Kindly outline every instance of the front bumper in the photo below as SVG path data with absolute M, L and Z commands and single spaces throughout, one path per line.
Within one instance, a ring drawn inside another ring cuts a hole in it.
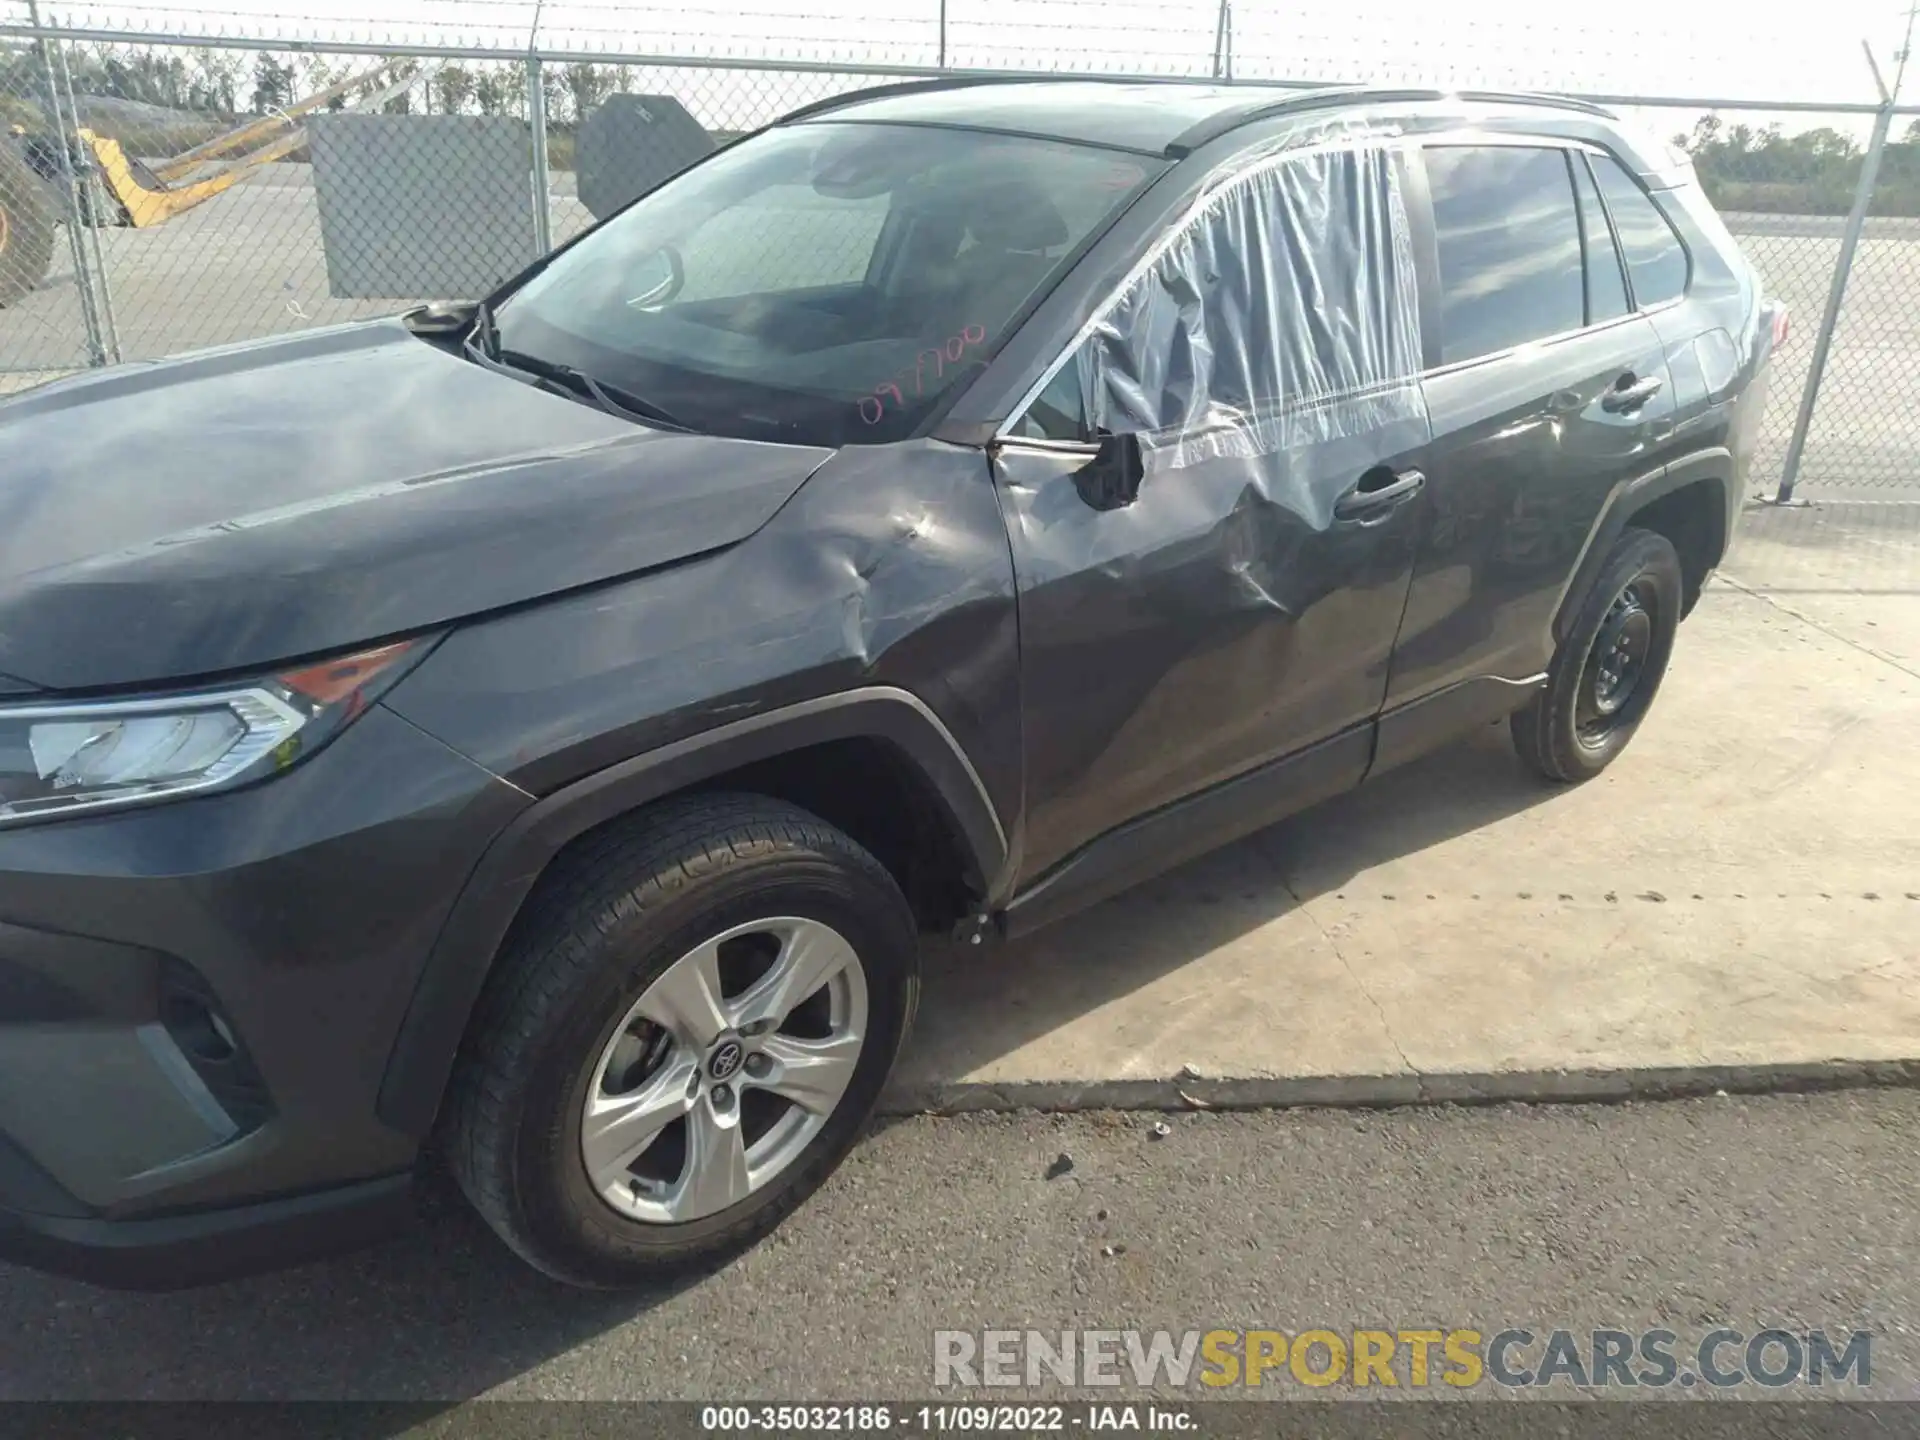
M 121 1284 L 175 1284 L 293 1261 L 390 1230 L 405 1211 L 404 1190 L 421 1138 L 384 1125 L 375 1111 L 382 1075 L 426 957 L 479 856 L 529 798 L 378 705 L 315 757 L 285 774 L 241 791 L 0 831 L 0 1256 Z
M 140 1220 L 78 1218 L 0 1211 L 0 1259 L 116 1288 L 162 1290 L 200 1285 L 290 1266 L 367 1246 L 402 1232 L 415 1216 L 412 1176 L 409 1172 L 306 1195 L 217 1210 Z

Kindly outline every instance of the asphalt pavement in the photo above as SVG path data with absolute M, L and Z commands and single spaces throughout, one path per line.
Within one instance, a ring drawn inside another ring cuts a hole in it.
M 414 1235 L 357 1257 L 225 1287 L 168 1296 L 129 1296 L 0 1268 L 0 1398 L 780 1399 L 932 1396 L 935 1329 L 1316 1329 L 1527 1329 L 1541 1339 L 1508 1358 L 1536 1369 L 1549 1331 L 1672 1329 L 1682 1356 L 1711 1328 L 1871 1331 L 1871 1380 L 1793 1396 L 1920 1397 L 1920 1205 L 1920 1092 L 1892 1089 L 1616 1105 L 1194 1113 L 1170 1117 L 1164 1138 L 1149 1114 L 925 1116 L 886 1124 L 780 1233 L 721 1272 L 669 1293 L 638 1297 L 569 1292 L 525 1271 L 458 1205 L 444 1203 Z M 1280 1376 L 1246 1398 L 1327 1398 Z M 1744 1386 L 1733 1398 L 1782 1393 Z M 1580 1394 L 1556 1380 L 1550 1398 Z

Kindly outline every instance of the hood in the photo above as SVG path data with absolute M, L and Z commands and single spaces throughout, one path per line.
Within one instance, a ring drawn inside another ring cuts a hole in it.
M 322 331 L 63 381 L 0 404 L 0 675 L 54 690 L 144 685 L 260 666 L 369 642 L 656 567 L 740 541 L 765 524 L 831 451 L 652 430 L 482 368 L 421 340 L 395 319 Z

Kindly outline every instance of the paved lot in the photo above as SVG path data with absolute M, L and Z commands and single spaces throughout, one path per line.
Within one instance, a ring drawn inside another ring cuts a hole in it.
M 985 1116 L 903 1121 L 884 1128 L 775 1239 L 722 1272 L 676 1293 L 620 1298 L 563 1291 L 522 1270 L 462 1211 L 376 1252 L 286 1275 L 171 1297 L 121 1296 L 0 1268 L 0 1398 L 343 1398 L 925 1397 L 931 1393 L 931 1330 L 991 1327 L 1308 1328 L 1670 1328 L 1693 1343 L 1714 1325 L 1873 1330 L 1872 1393 L 1887 1399 L 1920 1397 L 1920 1168 L 1920 1093 L 1887 1091 L 1634 1105 L 1184 1116 L 1158 1141 L 1139 1115 Z M 558 1410 L 534 1424 L 578 1435 L 578 1417 Z M 1302 1387 L 1282 1383 L 1247 1398 L 1299 1397 Z M 1042 1178 L 1064 1153 L 1073 1170 Z
M 224 194 L 156 229 L 98 231 L 124 358 L 138 359 L 390 312 L 401 302 L 331 298 L 317 214 L 306 166 L 270 166 Z M 1863 243 L 1833 351 L 1825 394 L 1803 467 L 1804 484 L 1834 494 L 1920 485 L 1920 222 L 1874 221 Z M 1731 222 L 1770 286 L 1792 309 L 1799 339 L 1783 356 L 1775 376 L 1755 481 L 1769 489 L 1776 483 L 1839 246 L 1836 219 L 1786 216 L 1733 216 Z M 33 297 L 0 313 L 0 394 L 86 364 L 78 295 L 71 284 L 51 283 Z M 591 219 L 572 193 L 572 174 L 556 173 L 552 223 L 557 238 L 575 234 Z M 65 248 L 56 257 L 56 273 L 71 269 Z

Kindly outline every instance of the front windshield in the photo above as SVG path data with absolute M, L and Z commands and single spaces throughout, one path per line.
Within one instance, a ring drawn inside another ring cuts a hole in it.
M 962 130 L 884 124 L 818 123 L 779 128 L 739 143 L 649 194 L 565 252 L 498 307 L 500 353 L 567 365 L 645 401 L 699 431 L 828 446 L 889 442 L 912 434 L 941 400 L 995 354 L 1030 299 L 1050 285 L 1064 265 L 1160 168 L 1155 161 L 1096 147 Z

